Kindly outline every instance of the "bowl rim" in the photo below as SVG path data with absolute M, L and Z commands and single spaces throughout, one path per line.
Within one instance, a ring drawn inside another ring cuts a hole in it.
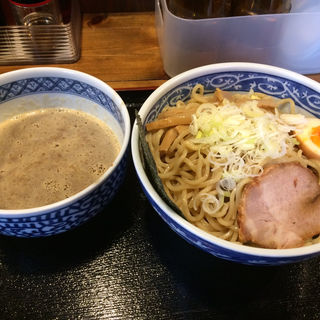
M 29 68 L 20 69 L 0 74 L 0 85 L 11 82 L 28 78 L 43 77 L 64 77 L 90 84 L 105 93 L 114 103 L 116 105 L 122 116 L 124 121 L 124 128 L 123 141 L 119 152 L 111 167 L 94 182 L 82 190 L 67 198 L 54 203 L 38 207 L 26 209 L 0 209 L 0 218 L 15 218 L 36 216 L 66 207 L 70 205 L 79 199 L 84 197 L 90 193 L 98 187 L 112 174 L 124 157 L 129 144 L 131 132 L 131 124 L 128 110 L 124 102 L 120 96 L 111 86 L 99 79 L 91 75 L 81 71 L 60 67 L 27 67 Z
M 320 253 L 320 243 L 297 248 L 283 249 L 275 249 L 259 248 L 233 243 L 227 240 L 224 240 L 208 233 L 193 225 L 185 219 L 181 217 L 162 200 L 150 182 L 146 174 L 142 165 L 138 144 L 139 138 L 137 122 L 135 119 L 132 130 L 131 141 L 131 149 L 133 162 L 139 179 L 149 196 L 153 199 L 164 213 L 190 233 L 210 243 L 221 247 L 227 250 L 250 256 L 282 259 L 307 256 Z M 320 83 L 305 76 L 289 70 L 269 65 L 256 63 L 244 62 L 227 62 L 207 65 L 188 70 L 168 80 L 154 91 L 147 99 L 139 110 L 139 114 L 143 123 L 149 111 L 160 98 L 170 90 L 186 82 L 195 78 L 216 73 L 245 71 L 248 72 L 262 73 L 280 77 L 295 81 L 316 91 L 320 92 Z

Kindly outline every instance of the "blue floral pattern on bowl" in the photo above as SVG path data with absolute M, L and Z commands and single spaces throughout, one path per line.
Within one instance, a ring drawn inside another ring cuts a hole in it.
M 58 93 L 60 92 L 82 97 L 92 101 L 102 106 L 110 112 L 119 123 L 123 131 L 124 129 L 124 120 L 113 100 L 100 90 L 86 83 L 77 80 L 57 77 L 40 77 L 36 78 L 31 78 L 20 80 L 0 86 L 0 102 L 4 102 L 15 98 L 27 95 L 39 93 Z
M 82 197 L 77 197 L 72 201 L 61 207 L 53 207 L 45 208 L 36 213 L 14 215 L 0 213 L 0 233 L 4 235 L 30 238 L 31 237 L 41 237 L 55 235 L 72 229 L 82 224 L 94 216 L 99 212 L 111 201 L 121 185 L 125 177 L 127 162 L 127 153 L 125 152 L 122 158 L 111 174 L 88 193 L 84 193 Z M 125 120 L 118 107 L 115 102 L 107 94 L 95 87 L 84 82 L 72 79 L 60 77 L 31 77 L 25 79 L 14 81 L 0 86 L 0 109 L 2 103 L 18 98 L 26 96 L 47 93 L 61 93 L 81 97 L 94 102 L 108 111 L 116 120 L 119 124 L 123 133 L 129 128 L 125 128 Z
M 79 226 L 93 217 L 99 212 L 112 200 L 123 181 L 125 176 L 127 157 L 124 157 L 117 168 L 106 181 L 91 193 L 66 206 L 62 207 L 57 210 L 49 210 L 39 215 L 27 217 L 20 217 L 0 218 L 0 233 L 5 235 L 29 238 L 30 237 L 38 237 L 49 236 L 64 232 Z
M 206 93 L 212 92 L 217 88 L 229 91 L 248 91 L 252 90 L 274 96 L 281 99 L 290 98 L 300 107 L 312 114 L 318 117 L 320 116 L 320 95 L 315 91 L 294 81 L 291 81 L 287 79 L 267 74 L 250 72 L 230 72 L 226 73 L 222 72 L 203 76 L 184 83 L 171 90 L 158 101 L 145 119 L 145 123 L 149 122 L 156 118 L 162 109 L 167 105 L 175 105 L 178 100 L 184 101 L 189 99 L 191 94 L 192 89 L 196 84 L 200 84 L 204 85 Z

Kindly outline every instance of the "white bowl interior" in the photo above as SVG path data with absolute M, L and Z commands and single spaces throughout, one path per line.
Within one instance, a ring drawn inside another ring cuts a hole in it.
M 116 120 L 108 111 L 92 101 L 85 98 L 63 93 L 40 93 L 21 97 L 18 97 L 7 101 L 1 104 L 0 111 L 0 122 L 22 113 L 45 108 L 49 108 L 60 107 L 82 111 L 87 113 L 105 122 L 116 135 L 121 145 L 123 144 L 124 134 L 119 124 Z

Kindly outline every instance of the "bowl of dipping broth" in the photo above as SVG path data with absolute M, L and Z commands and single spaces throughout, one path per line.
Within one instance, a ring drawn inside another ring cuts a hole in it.
M 302 75 L 281 68 L 260 64 L 235 62 L 209 65 L 189 70 L 172 78 L 159 87 L 150 95 L 141 108 L 133 127 L 131 141 L 131 149 L 135 168 L 144 192 L 154 209 L 175 232 L 189 243 L 219 258 L 250 265 L 277 265 L 298 262 L 320 254 L 320 188 L 319 184 L 320 154 L 320 84 Z
M 126 153 L 130 134 L 130 120 L 126 106 L 117 93 L 105 83 L 90 75 L 80 72 L 62 68 L 41 67 L 23 69 L 6 73 L 0 75 L 0 143 L 2 152 L 0 167 L 0 234 L 21 237 L 40 237 L 58 234 L 77 227 L 94 216 L 110 202 L 120 186 L 124 178 L 127 159 Z

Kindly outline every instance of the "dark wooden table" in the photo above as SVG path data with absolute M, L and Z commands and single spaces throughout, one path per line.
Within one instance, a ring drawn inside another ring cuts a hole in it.
M 124 319 L 260 319 L 299 319 L 320 320 L 320 257 L 300 263 L 275 267 L 258 267 L 241 265 L 216 258 L 192 246 L 183 240 L 165 224 L 149 204 L 140 187 L 130 158 L 126 179 L 117 196 L 103 212 L 84 225 L 74 230 L 54 237 L 37 239 L 22 239 L 0 236 L 0 319 L 45 319 Z M 133 121 L 134 109 L 139 107 L 151 91 L 119 92 L 128 106 Z

